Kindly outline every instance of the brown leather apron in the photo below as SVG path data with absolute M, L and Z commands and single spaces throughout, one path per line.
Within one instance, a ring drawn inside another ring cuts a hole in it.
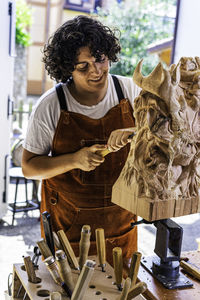
M 129 259 L 133 252 L 137 250 L 137 228 L 131 229 L 130 223 L 136 220 L 136 216 L 111 202 L 111 197 L 112 187 L 119 175 L 125 163 L 129 150 L 129 144 L 119 151 L 107 155 L 104 162 L 93 171 L 87 172 L 77 169 L 68 172 L 43 181 L 42 188 L 41 212 L 47 211 L 51 214 L 52 227 L 53 231 L 64 230 L 71 244 L 76 256 L 79 256 L 79 244 L 82 225 L 87 224 L 91 226 L 91 238 L 90 255 L 96 254 L 95 233 L 95 228 L 104 228 L 106 243 L 106 257 L 108 262 L 112 264 L 112 248 L 121 246 L 124 259 Z M 133 110 L 128 100 L 124 99 L 120 99 L 123 95 L 118 82 L 114 84 L 118 94 L 119 104 L 109 110 L 105 116 L 99 119 L 93 119 L 81 114 L 67 111 L 66 101 L 58 95 L 60 99 L 61 113 L 54 137 L 52 149 L 52 155 L 54 156 L 77 151 L 83 147 L 95 144 L 106 144 L 106 143 L 111 132 L 116 129 L 130 127 L 134 126 Z M 43 227 L 41 225 L 42 236 L 44 236 Z

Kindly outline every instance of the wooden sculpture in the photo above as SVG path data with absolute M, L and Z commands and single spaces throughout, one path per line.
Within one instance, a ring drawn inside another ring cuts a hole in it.
M 136 122 L 136 134 L 132 142 L 128 158 L 124 167 L 118 179 L 113 187 L 112 202 L 121 206 L 146 220 L 151 221 L 196 213 L 200 211 L 199 183 L 199 178 L 200 134 L 200 58 L 182 57 L 177 65 L 173 64 L 167 71 L 160 62 L 149 76 L 145 77 L 141 74 L 142 62 L 141 60 L 135 70 L 133 77 L 134 82 L 143 89 L 140 94 L 135 100 L 134 105 L 134 115 Z

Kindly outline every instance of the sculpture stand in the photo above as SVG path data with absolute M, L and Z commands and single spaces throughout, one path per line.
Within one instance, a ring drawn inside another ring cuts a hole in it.
M 170 219 L 166 219 L 152 222 L 157 229 L 155 247 L 154 251 L 157 256 L 149 257 L 143 257 L 141 261 L 142 266 L 148 271 L 160 282 L 168 289 L 172 289 L 192 287 L 193 285 L 191 281 L 185 276 L 179 272 L 179 265 L 181 251 L 183 230 L 180 226 Z M 130 224 L 133 226 L 143 223 L 152 223 L 145 220 L 140 220 L 142 221 Z

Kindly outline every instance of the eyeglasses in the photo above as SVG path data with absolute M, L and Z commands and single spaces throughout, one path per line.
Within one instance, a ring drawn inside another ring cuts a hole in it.
M 74 69 L 78 71 L 83 72 L 88 71 L 89 67 L 92 63 L 93 66 L 93 64 L 97 67 L 102 67 L 107 65 L 108 63 L 108 58 L 104 55 L 102 55 L 102 56 L 94 61 L 80 62 L 76 64 L 75 63 Z

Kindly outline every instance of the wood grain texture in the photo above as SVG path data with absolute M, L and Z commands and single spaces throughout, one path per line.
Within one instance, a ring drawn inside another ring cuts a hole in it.
M 112 202 L 145 219 L 151 221 L 192 214 L 200 211 L 200 180 L 199 173 L 200 163 L 199 159 L 200 151 L 200 120 L 199 116 L 200 104 L 200 57 L 182 57 L 177 65 L 173 64 L 168 68 L 164 68 L 160 62 L 149 75 L 144 77 L 141 72 L 142 66 L 141 60 L 136 67 L 133 75 L 133 79 L 136 84 L 142 88 L 139 96 L 134 101 L 134 114 L 136 126 L 136 135 L 133 137 L 128 157 L 119 177 L 115 183 L 112 190 Z
M 72 268 L 77 269 L 79 269 L 79 265 L 76 257 L 73 250 L 65 233 L 63 230 L 61 230 L 57 232 L 57 235 L 59 239 L 61 244 L 64 251 L 67 256 L 69 262 Z

